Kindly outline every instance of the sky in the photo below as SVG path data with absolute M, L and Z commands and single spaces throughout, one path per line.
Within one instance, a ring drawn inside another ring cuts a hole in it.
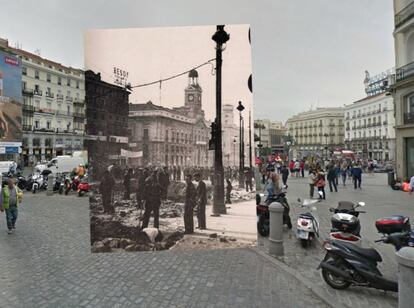
M 108 82 L 115 82 L 114 66 L 128 72 L 127 81 L 133 86 L 148 83 L 180 74 L 200 65 L 216 57 L 215 43 L 211 38 L 216 31 L 216 25 L 208 26 L 139 28 L 99 30 L 88 30 L 85 35 L 85 68 L 101 73 L 101 78 Z M 236 119 L 237 113 L 236 107 L 241 100 L 247 111 L 252 109 L 252 95 L 247 84 L 248 78 L 252 72 L 251 57 L 251 48 L 248 38 L 249 25 L 228 25 L 224 28 L 230 35 L 230 39 L 227 43 L 223 55 L 222 78 L 222 104 L 232 104 Z M 134 88 L 129 98 L 131 103 L 145 103 L 151 100 L 154 104 L 169 108 L 184 106 L 184 90 L 189 84 L 188 72 L 182 76 L 163 82 L 149 86 Z M 213 63 L 197 68 L 198 82 L 202 89 L 202 108 L 205 112 L 206 119 L 213 121 L 215 117 L 215 86 L 216 76 L 212 74 L 213 70 Z
M 365 69 L 369 71 L 372 76 L 394 66 L 393 21 L 392 0 L 289 0 L 213 0 L 205 1 L 183 0 L 114 0 L 42 0 L 34 1 L 12 0 L 0 12 L 0 37 L 7 38 L 12 45 L 17 42 L 28 51 L 41 50 L 41 55 L 66 65 L 84 68 L 84 32 L 89 29 L 230 24 L 250 24 L 252 36 L 252 53 L 254 118 L 269 118 L 276 121 L 285 121 L 294 114 L 316 107 L 333 107 L 351 103 L 365 96 L 363 82 Z

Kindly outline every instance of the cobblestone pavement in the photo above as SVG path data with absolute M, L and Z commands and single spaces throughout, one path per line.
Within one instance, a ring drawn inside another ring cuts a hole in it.
M 347 182 L 346 187 L 340 185 L 337 193 L 328 191 L 330 187 L 326 187 L 327 195 L 327 200 L 316 204 L 318 214 L 320 221 L 320 241 L 312 247 L 306 249 L 302 248 L 295 235 L 295 230 L 291 231 L 286 230 L 284 234 L 284 241 L 285 255 L 281 260 L 302 275 L 307 282 L 316 288 L 318 294 L 327 298 L 331 298 L 333 302 L 337 301 L 348 307 L 367 307 L 371 306 L 382 307 L 397 307 L 397 295 L 377 290 L 357 287 L 352 287 L 347 290 L 339 291 L 332 289 L 323 281 L 320 271 L 315 270 L 325 253 L 320 244 L 329 235 L 331 214 L 328 207 L 335 207 L 339 201 L 345 200 L 355 202 L 364 201 L 367 205 L 362 209 L 368 213 L 359 215 L 362 227 L 361 234 L 364 240 L 363 245 L 373 247 L 379 251 L 384 261 L 378 266 L 386 278 L 397 279 L 397 265 L 393 246 L 384 244 L 373 244 L 374 240 L 379 239 L 380 235 L 375 228 L 375 220 L 388 215 L 397 214 L 403 214 L 414 218 L 414 195 L 391 190 L 386 184 L 386 174 L 375 174 L 371 176 L 367 175 L 363 177 L 362 190 L 355 190 L 351 182 Z M 309 187 L 306 179 L 288 178 L 288 197 L 291 207 L 291 216 L 294 221 L 302 210 L 298 198 L 309 198 Z M 259 238 L 259 246 L 266 251 L 267 242 Z
M 16 233 L 12 235 L 6 234 L 4 213 L 0 215 L 0 307 L 173 307 L 325 307 L 324 302 L 295 278 L 270 261 L 251 249 L 216 250 L 183 252 L 157 252 L 97 254 L 90 254 L 88 199 L 71 196 L 58 196 L 48 197 L 43 193 L 33 195 L 27 193 L 21 207 Z

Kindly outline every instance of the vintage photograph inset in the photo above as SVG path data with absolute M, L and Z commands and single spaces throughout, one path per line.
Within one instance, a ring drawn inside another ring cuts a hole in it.
M 89 30 L 85 35 L 86 138 L 85 145 L 87 149 L 92 193 L 90 197 L 91 247 L 93 252 L 101 252 L 233 248 L 256 245 L 256 232 L 253 119 L 250 29 L 248 25 L 209 26 L 129 29 Z

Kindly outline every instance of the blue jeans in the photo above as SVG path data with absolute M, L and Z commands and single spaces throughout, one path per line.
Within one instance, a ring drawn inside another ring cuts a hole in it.
M 17 206 L 10 206 L 9 209 L 5 209 L 6 214 L 7 226 L 9 230 L 13 229 L 15 225 L 17 218 L 18 214 L 18 210 Z

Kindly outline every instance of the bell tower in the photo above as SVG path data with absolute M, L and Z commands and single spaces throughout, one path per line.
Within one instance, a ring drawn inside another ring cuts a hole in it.
M 198 72 L 194 69 L 189 72 L 188 77 L 188 85 L 185 89 L 185 106 L 190 108 L 195 113 L 200 113 L 202 109 L 202 90 L 199 84 L 198 83 Z

